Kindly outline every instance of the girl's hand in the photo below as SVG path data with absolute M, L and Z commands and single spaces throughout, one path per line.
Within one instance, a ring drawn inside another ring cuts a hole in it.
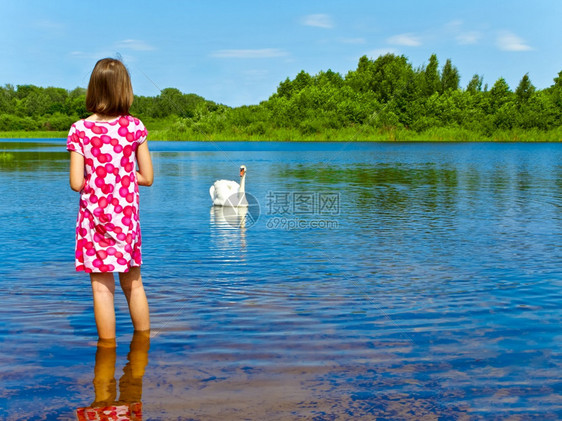
M 136 151 L 137 163 L 138 163 L 139 171 L 136 172 L 137 180 L 138 185 L 143 186 L 151 186 L 154 178 L 153 169 L 150 153 L 148 147 L 148 140 L 139 145 Z
M 72 190 L 79 192 L 83 189 L 85 185 L 84 168 L 84 156 L 76 152 L 72 151 L 70 153 L 70 185 Z

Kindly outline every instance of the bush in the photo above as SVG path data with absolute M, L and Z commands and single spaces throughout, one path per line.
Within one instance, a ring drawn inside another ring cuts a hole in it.
M 29 117 L 20 117 L 13 115 L 2 114 L 0 117 L 0 131 L 19 131 L 17 130 L 30 131 L 39 130 L 41 127 L 41 122 L 36 119 Z
M 262 121 L 258 121 L 258 122 L 251 123 L 246 129 L 245 131 L 249 134 L 254 135 L 262 135 L 266 134 L 267 130 L 267 128 L 266 123 Z
M 50 116 L 46 116 L 41 119 L 42 121 L 41 125 L 44 130 L 51 131 L 61 131 L 68 130 L 73 123 L 79 119 L 77 116 L 70 116 L 59 113 L 56 113 Z

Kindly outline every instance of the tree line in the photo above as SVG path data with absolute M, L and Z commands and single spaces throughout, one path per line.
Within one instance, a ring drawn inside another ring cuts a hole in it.
M 271 97 L 257 105 L 230 107 L 212 102 L 194 94 L 185 94 L 174 88 L 163 89 L 156 97 L 135 96 L 131 113 L 146 121 L 150 132 L 152 126 L 161 138 L 179 139 L 220 138 L 284 138 L 305 138 L 341 132 L 349 137 L 354 133 L 358 140 L 377 132 L 384 133 L 400 130 L 412 133 L 423 133 L 436 128 L 462 130 L 484 138 L 491 138 L 500 131 L 532 131 L 540 136 L 540 132 L 560 131 L 562 118 L 562 70 L 554 79 L 550 87 L 540 90 L 533 85 L 528 74 L 523 75 L 517 87 L 513 91 L 504 78 L 500 78 L 490 87 L 484 83 L 482 76 L 475 74 L 463 88 L 460 84 L 459 72 L 449 59 L 440 67 L 436 54 L 431 55 L 426 65 L 415 68 L 404 55 L 385 54 L 373 60 L 365 56 L 360 58 L 356 69 L 344 75 L 328 70 L 311 75 L 304 71 L 281 82 Z M 84 105 L 85 91 L 82 87 L 69 91 L 59 88 L 43 88 L 30 85 L 16 86 L 6 85 L 0 89 L 0 130 L 67 130 L 72 122 L 88 115 Z
M 32 85 L 19 85 L 15 87 L 8 84 L 0 88 L 0 131 L 63 131 L 68 130 L 73 122 L 90 115 L 85 106 L 86 89 L 78 87 L 70 91 L 61 88 L 49 87 L 45 88 Z M 154 121 L 165 119 L 169 117 L 184 118 L 197 118 L 202 114 L 206 114 L 214 111 L 220 106 L 195 94 L 183 94 L 176 88 L 165 88 L 157 97 L 148 97 L 135 95 L 131 112 L 134 115 Z

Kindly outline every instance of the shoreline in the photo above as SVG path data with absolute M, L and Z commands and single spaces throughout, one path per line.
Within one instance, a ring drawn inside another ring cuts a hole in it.
M 418 133 L 404 129 L 393 129 L 385 130 L 359 127 L 335 130 L 328 130 L 312 134 L 303 134 L 297 129 L 284 129 L 272 130 L 271 133 L 257 134 L 242 133 L 238 131 L 232 132 L 200 133 L 188 131 L 184 132 L 179 132 L 169 129 L 149 129 L 149 140 L 160 141 L 204 141 L 216 142 L 229 141 L 252 142 L 378 142 L 468 142 L 472 143 L 491 142 L 512 142 L 533 143 L 548 142 L 553 143 L 562 142 L 562 127 L 548 131 L 530 130 L 520 130 L 498 131 L 488 136 L 458 128 L 437 128 Z M 68 131 L 0 131 L 0 139 L 66 139 Z

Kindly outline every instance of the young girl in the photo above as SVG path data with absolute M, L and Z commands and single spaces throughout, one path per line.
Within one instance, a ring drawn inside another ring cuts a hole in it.
M 94 312 L 99 338 L 106 339 L 115 339 L 115 322 L 114 299 L 115 284 L 113 272 L 119 272 L 120 283 L 127 300 L 135 331 L 148 331 L 150 326 L 148 305 L 141 277 L 141 235 L 139 219 L 139 186 L 150 186 L 153 181 L 153 168 L 146 140 L 147 131 L 141 121 L 129 115 L 129 109 L 133 101 L 133 91 L 128 71 L 120 61 L 107 58 L 98 61 L 93 69 L 86 94 L 86 106 L 92 115 L 73 124 L 68 135 L 67 148 L 70 152 L 70 187 L 80 193 L 80 203 L 76 227 L 76 269 L 90 274 L 93 293 Z

